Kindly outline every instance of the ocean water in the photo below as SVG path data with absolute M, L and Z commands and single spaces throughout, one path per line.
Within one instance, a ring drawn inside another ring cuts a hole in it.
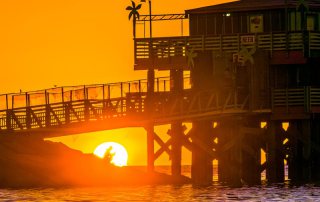
M 111 201 L 115 202 L 132 201 L 197 201 L 281 201 L 300 202 L 304 201 L 309 202 L 316 201 L 320 201 L 320 188 L 314 185 L 290 186 L 289 183 L 279 184 L 270 186 L 264 185 L 253 187 L 232 188 L 220 185 L 216 182 L 212 186 L 203 188 L 199 187 L 195 187 L 189 184 L 185 185 L 170 185 L 136 186 L 110 187 L 70 188 L 47 188 L 25 189 L 0 189 L 0 201 L 80 201 L 84 202 L 89 201 Z M 169 172 L 169 167 L 159 167 L 158 170 Z M 183 168 L 185 174 L 188 174 L 188 168 Z

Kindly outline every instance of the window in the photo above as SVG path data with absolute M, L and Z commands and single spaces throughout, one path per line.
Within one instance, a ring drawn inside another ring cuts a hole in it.
M 290 12 L 289 16 L 290 15 L 289 19 L 290 23 L 290 25 L 289 30 L 292 31 L 300 31 L 301 29 L 301 16 L 300 12 Z
M 310 31 L 314 31 L 315 29 L 316 20 L 315 15 L 308 15 L 307 18 L 307 30 Z

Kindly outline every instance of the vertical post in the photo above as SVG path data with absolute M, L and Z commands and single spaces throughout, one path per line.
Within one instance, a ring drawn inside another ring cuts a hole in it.
M 151 0 L 149 0 L 149 24 L 150 32 L 149 34 L 150 38 L 149 45 L 149 53 L 151 61 L 151 65 L 149 67 L 147 71 L 147 93 L 146 110 L 148 114 L 150 117 L 151 119 L 153 103 L 154 89 L 154 79 L 155 75 L 154 68 L 154 56 L 153 52 L 152 35 L 152 7 Z
M 103 83 L 102 87 L 102 91 L 103 97 L 102 99 L 104 102 L 105 98 L 105 85 Z
M 46 103 L 50 105 L 50 96 L 48 95 L 50 95 L 45 89 L 45 95 Z
M 8 94 L 6 94 L 6 109 L 8 110 L 9 109 L 8 98 Z
M 172 149 L 171 155 L 172 159 L 171 172 L 173 176 L 180 176 L 181 174 L 181 167 L 182 147 L 183 129 L 181 120 L 173 123 L 171 123 L 171 133 L 170 133 L 172 140 L 171 150 Z M 172 69 L 174 70 L 170 70 L 170 89 L 172 96 L 175 100 L 172 100 L 174 103 L 176 99 L 182 100 L 183 85 L 183 72 L 182 70 L 178 70 Z
M 316 146 L 317 147 L 312 147 L 311 154 L 312 161 L 311 176 L 313 181 L 318 182 L 320 181 L 320 171 L 319 173 L 320 167 L 320 150 L 315 148 L 318 147 L 319 149 L 320 143 L 320 118 L 319 114 L 315 115 L 314 114 L 314 118 L 311 123 L 312 128 L 311 139 L 312 144 Z
M 147 169 L 149 173 L 154 172 L 154 139 L 154 128 L 153 124 L 149 124 L 146 126 L 147 136 Z
M 241 175 L 242 167 L 241 169 L 242 154 L 241 150 L 242 138 L 240 132 L 239 134 L 240 128 L 240 120 L 233 118 L 228 119 L 220 120 L 219 124 L 218 149 L 218 173 L 219 181 L 234 186 L 241 186 Z
M 102 88 L 102 97 L 103 95 L 102 102 L 102 117 L 104 118 L 106 110 L 105 94 L 105 86 L 103 83 Z
M 83 87 L 84 93 L 84 119 L 85 121 L 89 121 L 90 117 L 90 109 L 89 111 L 90 105 L 90 101 L 88 99 L 88 95 L 86 86 L 84 84 L 84 89 Z
M 159 78 L 157 78 L 157 92 L 160 92 L 159 82 Z
M 111 99 L 111 94 L 110 89 L 111 91 L 110 85 L 108 85 L 108 99 Z
M 69 106 L 69 102 L 65 102 L 64 97 L 64 89 L 65 88 L 61 87 L 62 99 L 62 104 L 64 109 L 65 121 L 66 124 L 70 123 L 70 113 Z
M 6 127 L 9 132 L 12 128 L 11 123 L 12 112 L 12 108 L 10 111 L 9 109 L 8 98 L 8 94 L 6 94 L 6 108 L 7 106 L 6 115 Z
M 140 94 L 141 92 L 141 80 L 139 80 L 138 83 L 138 88 Z
M 50 127 L 51 123 L 51 114 L 50 110 L 51 111 L 49 102 L 49 98 L 46 89 L 45 91 L 45 101 L 46 105 L 45 106 L 46 110 L 45 117 L 45 121 L 46 127 Z
M 31 128 L 31 121 L 32 123 L 31 114 L 30 99 L 30 97 L 26 91 L 25 95 L 26 99 L 26 128 L 29 129 Z
M 154 89 L 154 65 L 153 67 L 154 60 L 152 36 L 152 7 L 151 0 L 147 1 L 149 2 L 149 35 L 150 39 L 149 46 L 149 53 L 151 61 L 151 65 L 148 69 L 147 75 L 148 79 L 148 91 L 151 95 L 153 93 Z
M 241 151 L 242 155 L 241 164 L 241 179 L 249 185 L 256 185 L 261 183 L 261 148 L 264 140 L 261 138 L 261 134 L 262 130 L 260 127 L 260 122 L 258 117 L 248 117 L 245 122 L 241 123 L 240 130 L 243 137 L 241 143 L 242 148 Z M 246 131 L 246 127 L 252 131 L 248 132 Z
M 7 109 L 6 114 L 6 127 L 8 131 L 11 131 L 13 129 L 12 126 L 11 120 L 12 120 L 13 109 Z
M 12 95 L 11 100 L 11 108 L 13 111 L 14 107 L 14 97 L 16 96 Z
M 122 115 L 124 111 L 124 105 L 123 98 L 124 100 L 123 91 L 123 84 L 121 81 L 120 85 L 120 89 L 121 97 L 120 96 L 121 101 L 120 106 L 121 104 L 120 108 L 122 108 L 120 110 Z
M 296 120 L 291 122 L 288 129 L 289 137 L 290 152 L 288 162 L 289 169 L 288 167 L 289 177 L 290 181 L 295 182 L 309 182 L 311 179 L 311 163 L 312 165 L 311 156 L 311 125 L 310 120 Z
M 206 186 L 211 184 L 213 179 L 213 157 L 211 152 L 213 148 L 213 128 L 211 120 L 199 120 L 192 122 L 193 126 L 192 130 L 194 131 L 191 138 L 192 138 L 193 148 L 192 153 L 192 157 L 191 176 L 193 183 L 197 185 L 204 185 Z
M 176 122 L 171 124 L 171 129 L 170 133 L 172 141 L 171 150 L 171 158 L 172 162 L 171 167 L 171 172 L 174 177 L 182 176 L 181 175 L 181 169 L 182 151 L 182 140 L 183 132 L 182 123 L 180 122 Z
M 128 93 L 131 93 L 131 84 L 132 83 L 128 82 Z
M 311 155 L 311 147 L 312 149 L 311 142 L 311 121 L 309 120 L 300 120 L 302 135 L 302 155 L 301 153 L 302 159 L 302 165 L 301 163 L 302 168 L 301 177 L 302 177 L 302 181 L 309 182 L 311 179 L 311 162 L 312 164 Z
M 267 162 L 266 175 L 268 183 L 276 183 L 283 182 L 284 180 L 284 162 L 283 145 L 281 136 L 282 126 L 280 121 L 270 121 L 268 122 L 267 131 Z

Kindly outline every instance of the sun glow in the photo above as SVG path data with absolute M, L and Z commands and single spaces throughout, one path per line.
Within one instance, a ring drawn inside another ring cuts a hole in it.
M 111 163 L 117 166 L 121 166 L 119 167 L 125 166 L 127 165 L 128 155 L 128 154 L 125 148 L 121 145 L 117 143 L 113 142 L 105 142 L 96 147 L 95 151 L 94 149 L 94 154 L 99 157 L 102 158 L 104 158 L 106 153 L 109 148 L 110 150 L 110 154 L 114 156 L 113 157 L 111 161 Z

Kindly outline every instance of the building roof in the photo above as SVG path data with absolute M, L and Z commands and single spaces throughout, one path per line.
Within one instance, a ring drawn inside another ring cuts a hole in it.
M 210 13 L 231 12 L 244 11 L 263 10 L 267 10 L 285 8 L 285 7 L 290 8 L 296 8 L 299 3 L 299 0 L 241 0 L 237 1 L 226 3 L 209 6 L 186 10 L 186 14 L 193 14 Z M 309 8 L 320 8 L 320 0 L 305 0 Z

